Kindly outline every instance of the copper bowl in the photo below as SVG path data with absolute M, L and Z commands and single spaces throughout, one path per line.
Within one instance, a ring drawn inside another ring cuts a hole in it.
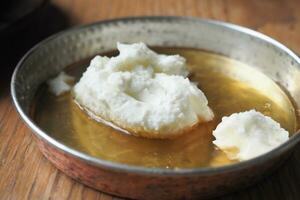
M 114 195 L 138 199 L 177 199 L 208 198 L 217 196 L 251 184 L 268 174 L 288 157 L 300 139 L 300 134 L 294 134 L 287 142 L 270 152 L 251 160 L 217 168 L 173 169 L 149 168 L 121 164 L 99 159 L 73 149 L 56 140 L 37 126 L 31 118 L 30 109 L 34 95 L 40 84 L 72 63 L 99 53 L 111 50 L 117 41 L 126 42 L 133 42 L 142 41 L 154 46 L 189 47 L 207 50 L 244 62 L 256 68 L 284 87 L 286 91 L 293 99 L 296 107 L 300 106 L 300 59 L 288 48 L 276 41 L 260 33 L 238 26 L 222 22 L 185 17 L 139 17 L 111 20 L 74 28 L 57 34 L 43 41 L 34 47 L 22 58 L 14 72 L 11 83 L 11 93 L 16 108 L 22 118 L 34 134 L 39 147 L 43 154 L 58 168 L 69 176 L 91 187 Z

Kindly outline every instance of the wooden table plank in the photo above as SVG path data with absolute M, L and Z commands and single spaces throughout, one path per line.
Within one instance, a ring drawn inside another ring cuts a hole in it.
M 299 53 L 300 49 L 300 13 L 298 9 L 300 5 L 300 0 L 273 0 L 203 0 L 143 0 L 53 0 L 51 6 L 61 13 L 64 18 L 68 19 L 70 25 L 84 24 L 106 19 L 129 16 L 150 15 L 166 15 L 195 16 L 231 22 L 252 28 L 271 36 L 277 39 Z M 94 190 L 72 180 L 60 172 L 42 156 L 33 140 L 30 131 L 19 118 L 11 103 L 8 87 L 9 79 L 2 79 L 0 85 L 0 199 L 68 199 L 72 200 L 83 199 L 109 200 L 118 198 L 110 196 Z M 300 193 L 298 183 L 300 179 L 300 144 L 295 152 L 285 165 L 269 177 L 252 187 L 221 198 L 225 200 L 234 199 L 300 199 Z

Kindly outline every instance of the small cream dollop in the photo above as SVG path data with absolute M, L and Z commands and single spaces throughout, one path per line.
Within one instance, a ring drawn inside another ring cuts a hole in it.
M 58 96 L 71 90 L 72 88 L 72 83 L 74 82 L 75 78 L 71 76 L 66 74 L 66 73 L 62 71 L 57 76 L 52 79 L 48 80 L 47 83 L 49 87 L 50 92 L 57 96 Z
M 124 44 L 118 43 L 117 47 L 119 51 L 119 55 L 112 58 L 97 56 L 91 61 L 90 65 L 79 81 L 74 87 L 73 93 L 76 102 L 93 116 L 97 116 L 102 119 L 112 123 L 120 128 L 129 132 L 134 135 L 152 138 L 169 138 L 181 134 L 202 121 L 207 121 L 212 120 L 214 114 L 208 106 L 208 102 L 203 92 L 193 83 L 187 78 L 188 72 L 185 59 L 178 55 L 164 55 L 158 54 L 148 48 L 144 43 Z
M 227 117 L 223 117 L 221 122 L 216 128 L 213 132 L 214 137 L 216 138 L 213 142 L 217 147 L 225 152 L 230 159 L 237 159 L 241 161 L 246 160 L 253 158 L 270 151 L 283 143 L 289 139 L 289 133 L 279 126 L 281 125 L 275 121 L 271 117 L 265 116 L 261 113 L 254 110 L 250 110 L 245 112 L 235 113 Z

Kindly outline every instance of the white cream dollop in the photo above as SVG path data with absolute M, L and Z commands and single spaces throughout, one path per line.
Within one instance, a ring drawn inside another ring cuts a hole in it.
M 57 76 L 52 79 L 48 80 L 47 83 L 49 87 L 50 92 L 57 96 L 58 96 L 71 90 L 72 86 L 73 81 L 74 83 L 75 78 L 71 76 L 66 74 L 66 73 L 62 71 Z
M 250 159 L 260 155 L 268 152 L 277 147 L 289 139 L 289 133 L 279 126 L 281 125 L 275 121 L 271 117 L 266 116 L 261 113 L 254 110 L 250 110 L 245 112 L 235 113 L 227 117 L 223 117 L 221 122 L 216 128 L 213 132 L 214 137 L 216 138 L 213 142 L 217 147 L 225 152 L 230 159 L 237 159 L 241 161 Z
M 144 43 L 124 44 L 118 43 L 117 47 L 120 52 L 118 56 L 112 58 L 97 56 L 91 61 L 90 65 L 79 81 L 74 87 L 74 98 L 81 106 L 91 112 L 95 115 L 120 127 L 135 135 L 153 138 L 168 138 L 181 133 L 199 123 L 199 121 L 210 121 L 213 117 L 213 113 L 208 106 L 208 102 L 202 91 L 193 83 L 187 78 L 188 72 L 185 59 L 178 55 L 165 55 L 157 54 L 148 48 Z

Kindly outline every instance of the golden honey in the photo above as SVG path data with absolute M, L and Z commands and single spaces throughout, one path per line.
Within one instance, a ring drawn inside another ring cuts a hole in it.
M 238 112 L 255 109 L 279 122 L 291 135 L 296 131 L 297 123 L 295 111 L 291 102 L 287 96 L 276 83 L 257 70 L 242 63 L 219 55 L 199 50 L 183 48 L 155 48 L 155 52 L 167 54 L 178 54 L 186 58 L 191 80 L 197 83 L 199 88 L 204 92 L 215 115 L 214 121 L 200 124 L 197 128 L 174 139 L 166 140 L 140 138 L 125 134 L 93 120 L 74 103 L 70 93 L 59 96 L 55 96 L 49 93 L 45 85 L 40 88 L 34 104 L 34 120 L 46 132 L 59 141 L 75 149 L 105 160 L 126 164 L 149 167 L 172 168 L 193 168 L 217 166 L 229 164 L 238 161 L 230 161 L 224 153 L 216 148 L 212 143 L 213 139 L 212 132 L 223 117 Z M 66 68 L 67 73 L 79 78 L 88 65 L 90 58 Z M 107 53 L 108 57 L 115 53 Z

